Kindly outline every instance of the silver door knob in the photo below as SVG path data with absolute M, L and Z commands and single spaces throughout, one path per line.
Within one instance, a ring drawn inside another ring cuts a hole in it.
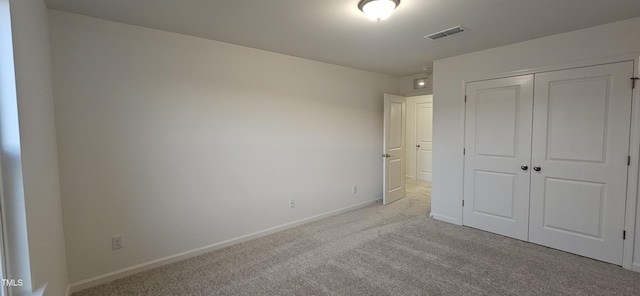
M 528 170 L 528 165 L 523 165 L 522 164 L 521 169 L 524 171 Z
M 535 166 L 533 169 L 538 172 L 541 171 L 541 167 L 539 166 Z

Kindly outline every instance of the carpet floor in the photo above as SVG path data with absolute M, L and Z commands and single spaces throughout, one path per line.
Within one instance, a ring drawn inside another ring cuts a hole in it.
M 134 275 L 102 285 L 74 293 L 73 296 L 110 295 L 391 295 L 640 295 L 640 273 L 629 271 L 617 266 L 529 243 L 469 228 L 453 225 L 428 218 L 431 188 L 427 182 L 407 181 L 407 197 L 387 206 L 375 205 L 334 216 Z

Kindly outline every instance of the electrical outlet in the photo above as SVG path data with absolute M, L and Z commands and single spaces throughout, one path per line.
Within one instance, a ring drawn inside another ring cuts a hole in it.
M 352 188 L 352 193 L 355 194 L 357 193 L 357 185 L 353 185 Z
M 289 202 L 289 208 L 295 208 L 295 199 L 290 199 Z
M 120 249 L 123 248 L 123 235 L 121 234 L 117 235 L 112 237 L 112 250 Z

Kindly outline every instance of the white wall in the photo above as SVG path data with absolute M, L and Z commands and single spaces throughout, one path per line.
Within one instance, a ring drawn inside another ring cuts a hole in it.
M 434 155 L 432 205 L 432 214 L 435 218 L 455 223 L 461 223 L 461 207 L 463 180 L 463 146 L 464 122 L 463 81 L 485 77 L 501 73 L 584 61 L 631 53 L 640 53 L 640 17 L 627 20 L 538 39 L 440 60 L 434 62 Z M 640 250 L 636 249 L 637 262 Z
M 18 295 L 39 295 L 44 291 L 44 295 L 65 295 L 67 286 L 66 263 L 58 174 L 57 153 L 51 75 L 51 65 L 49 49 L 48 10 L 42 0 L 11 0 L 10 5 L 15 73 L 15 88 L 17 96 L 17 108 L 20 142 L 10 146 L 21 149 L 16 152 L 3 146 L 3 154 L 12 154 L 7 157 L 3 156 L 3 185 L 11 182 L 9 195 L 4 198 L 14 199 L 9 203 L 14 205 L 9 211 L 15 210 L 24 211 L 24 224 L 13 219 L 23 214 L 12 212 L 8 226 L 10 235 L 16 232 L 26 232 L 28 254 L 17 254 L 25 251 L 24 245 L 14 246 L 12 241 L 9 247 L 19 247 L 13 249 L 9 256 L 17 256 L 18 261 L 10 262 L 10 270 L 18 272 L 10 276 L 24 277 L 26 285 L 12 291 Z M 13 240 L 16 236 L 10 236 L 9 241 Z M 7 131 L 7 126 L 3 126 L 3 131 Z M 24 205 L 15 208 L 20 202 Z M 3 55 L 11 53 L 3 51 Z M 3 124 L 7 121 L 3 117 Z M 25 240 L 18 235 L 18 239 Z
M 221 242 L 316 215 L 376 200 L 382 195 L 382 163 L 380 157 L 382 138 L 382 94 L 397 92 L 397 78 L 193 37 L 112 22 L 56 11 L 50 11 L 56 119 L 59 147 L 60 173 L 70 282 L 75 283 Z M 124 234 L 124 249 L 111 251 L 111 236 Z M 289 209 L 287 201 L 296 198 L 296 209 Z M 350 193 L 353 184 L 358 185 L 358 194 Z

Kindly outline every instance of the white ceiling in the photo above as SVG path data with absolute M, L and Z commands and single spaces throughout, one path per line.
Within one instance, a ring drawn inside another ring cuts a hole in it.
M 357 9 L 357 0 L 45 0 L 49 8 L 71 12 L 108 20 L 153 28 L 251 47 L 319 61 L 398 76 L 420 73 L 424 65 L 429 65 L 435 60 L 461 54 L 640 16 L 640 1 L 636 0 L 403 0 L 390 19 L 378 23 L 370 21 Z M 467 31 L 435 41 L 423 38 L 423 36 L 458 25 L 465 27 Z

